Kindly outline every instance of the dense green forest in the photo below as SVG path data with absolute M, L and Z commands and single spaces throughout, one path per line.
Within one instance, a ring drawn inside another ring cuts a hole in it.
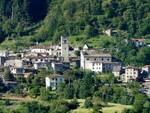
M 0 27 L 1 41 L 2 41 L 7 37 L 15 38 L 19 36 L 25 35 L 29 35 L 28 32 L 30 31 L 29 27 L 33 28 L 31 27 L 35 24 L 36 24 L 44 19 L 47 14 L 48 10 L 48 7 L 49 1 L 45 0 L 10 0 L 1 0 L 0 3 Z
M 26 35 L 31 35 L 39 41 L 52 40 L 57 40 L 60 35 L 66 35 L 68 36 L 86 34 L 91 37 L 96 36 L 101 34 L 103 29 L 114 28 L 128 33 L 127 37 L 134 37 L 149 36 L 150 30 L 150 4 L 149 0 L 92 0 L 0 0 L 0 36 L 2 42 L 6 37 L 13 38 Z M 31 32 L 35 30 L 37 32 Z
M 61 35 L 65 35 L 69 37 L 72 43 L 78 44 L 78 42 L 82 43 L 89 43 L 92 47 L 103 48 L 107 48 L 112 51 L 114 55 L 115 55 L 122 60 L 127 64 L 142 65 L 149 64 L 150 62 L 149 58 L 150 54 L 150 51 L 148 47 L 140 48 L 140 49 L 135 47 L 131 44 L 125 44 L 124 39 L 133 38 L 143 38 L 150 39 L 150 4 L 149 0 L 0 0 L 0 42 L 1 40 L 0 48 L 11 48 L 15 50 L 26 47 L 28 47 L 34 42 L 54 43 L 58 42 Z M 115 37 L 111 38 L 103 35 L 102 31 L 110 28 L 114 29 L 118 31 L 118 33 Z

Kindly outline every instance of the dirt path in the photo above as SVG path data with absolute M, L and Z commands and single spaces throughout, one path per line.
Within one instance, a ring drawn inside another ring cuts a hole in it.
M 2 94 L 1 100 L 2 99 L 6 100 L 4 99 L 8 100 L 21 101 L 33 101 L 37 99 L 30 98 L 29 96 L 22 97 L 24 96 L 17 96 L 13 94 Z

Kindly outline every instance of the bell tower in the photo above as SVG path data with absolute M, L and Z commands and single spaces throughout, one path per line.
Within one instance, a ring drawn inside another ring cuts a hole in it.
M 61 57 L 63 57 L 64 61 L 68 62 L 69 60 L 69 46 L 67 37 L 65 37 L 61 36 Z

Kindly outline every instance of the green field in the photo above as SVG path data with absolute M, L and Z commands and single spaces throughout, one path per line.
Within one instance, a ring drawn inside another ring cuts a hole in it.
M 6 94 L 4 95 L 3 95 L 2 99 L 5 100 L 11 100 L 12 103 L 13 101 L 13 105 L 9 106 L 10 109 L 16 109 L 20 107 L 20 103 L 22 102 L 35 101 L 36 101 L 44 105 L 49 105 L 49 102 L 42 101 L 39 99 L 38 98 L 34 99 L 33 99 L 29 97 L 16 97 L 18 96 L 8 94 L 8 95 Z M 114 113 L 118 112 L 116 113 L 121 113 L 125 108 L 130 109 L 132 109 L 132 106 L 128 105 L 124 105 L 112 103 L 107 103 L 107 106 L 102 108 L 103 113 Z M 80 106 L 76 109 L 71 111 L 70 113 L 92 113 L 92 109 L 88 109 L 84 108 L 84 104 L 85 100 L 83 99 L 78 99 L 79 105 Z M 69 100 L 67 101 L 72 101 L 70 100 Z
M 126 108 L 130 109 L 133 107 L 129 105 L 125 105 L 110 103 L 108 103 L 108 107 L 106 107 L 102 108 L 103 113 L 116 113 L 114 112 L 120 113 Z M 92 113 L 92 109 L 88 109 L 84 108 L 84 100 L 78 100 L 80 103 L 80 107 L 77 109 L 70 112 L 72 113 Z
M 99 48 L 103 47 L 109 43 L 110 45 L 110 43 L 113 44 L 115 39 L 113 37 L 105 36 L 107 35 L 102 35 L 95 37 L 88 38 L 84 35 L 80 35 L 76 36 L 73 36 L 69 37 L 69 40 L 70 44 L 75 45 L 73 46 L 78 46 L 82 47 L 84 44 L 88 44 L 90 47 Z

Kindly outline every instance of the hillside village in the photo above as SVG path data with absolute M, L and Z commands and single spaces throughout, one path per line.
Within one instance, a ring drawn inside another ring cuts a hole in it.
M 87 44 L 84 45 L 82 49 L 77 47 L 71 47 L 73 46 L 69 44 L 68 38 L 66 37 L 61 36 L 60 40 L 60 44 L 56 45 L 52 45 L 46 46 L 38 44 L 30 47 L 29 48 L 24 50 L 17 53 L 11 52 L 13 51 L 4 50 L 0 52 L 0 61 L 1 75 L 0 75 L 4 83 L 8 88 L 17 84 L 17 82 L 13 80 L 6 80 L 3 76 L 4 67 L 5 68 L 7 68 L 14 77 L 21 76 L 25 78 L 26 78 L 32 75 L 36 76 L 38 72 L 38 70 L 43 69 L 48 70 L 53 72 L 54 73 L 50 75 L 46 75 L 45 80 L 45 87 L 47 88 L 51 88 L 52 90 L 56 90 L 58 85 L 66 80 L 65 79 L 63 75 L 64 73 L 65 72 L 74 68 L 78 68 L 92 71 L 96 73 L 112 73 L 122 84 L 134 81 L 137 81 L 143 83 L 150 82 L 150 65 L 147 65 L 143 67 L 125 66 L 124 67 L 124 62 L 123 62 L 119 59 L 115 57 L 110 53 L 99 49 L 90 48 Z M 135 46 L 139 47 L 144 45 L 143 39 L 131 39 L 132 43 L 136 45 Z M 147 94 L 150 95 L 150 91 L 149 87 L 142 87 L 144 88 L 142 91 Z
M 150 113 L 150 0 L 0 0 L 0 113 Z

